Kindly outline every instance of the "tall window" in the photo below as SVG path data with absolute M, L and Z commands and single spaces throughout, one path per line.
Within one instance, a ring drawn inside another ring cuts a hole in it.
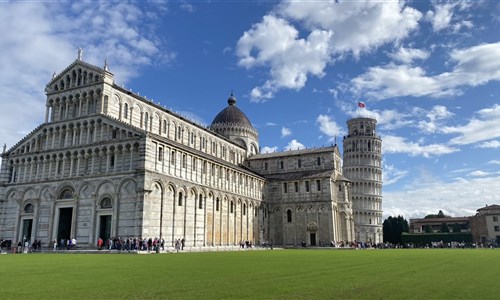
M 290 223 L 292 222 L 292 212 L 289 208 L 287 211 L 287 222 Z
M 158 161 L 163 161 L 163 147 L 159 147 L 158 154 Z
M 295 192 L 299 192 L 299 183 L 298 182 L 294 182 Z
M 316 180 L 317 191 L 321 191 L 321 181 L 320 180 Z
M 219 211 L 220 201 L 218 197 L 216 200 L 216 211 Z
M 305 181 L 305 184 L 306 192 L 309 192 L 310 190 L 310 185 L 309 181 Z
M 298 165 L 298 167 L 301 168 L 302 166 L 302 164 L 301 159 L 298 159 L 298 163 L 297 161 Z
M 231 200 L 230 205 L 230 213 L 233 213 L 234 209 L 234 204 Z
M 321 164 L 321 157 L 317 157 L 317 165 L 320 166 Z
M 129 108 L 128 103 L 125 103 L 124 106 L 123 111 L 123 115 L 124 119 L 128 119 L 128 112 Z
M 203 203 L 202 196 L 200 193 L 198 201 L 198 208 L 201 209 L 203 208 Z
M 288 187 L 287 188 L 287 184 L 285 181 L 283 184 L 283 192 L 286 193 L 287 193 Z
M 282 161 L 280 161 L 280 169 L 284 169 L 284 162 Z
M 178 206 L 182 206 L 183 201 L 182 197 L 183 199 L 183 194 L 181 193 L 179 193 L 178 198 Z
M 264 170 L 266 170 L 267 172 L 268 168 L 268 162 L 265 162 L 264 165 Z
M 174 165 L 175 163 L 176 152 L 174 151 L 172 151 L 171 154 L 171 164 Z

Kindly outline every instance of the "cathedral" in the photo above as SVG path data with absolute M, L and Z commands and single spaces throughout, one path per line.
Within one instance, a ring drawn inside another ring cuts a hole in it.
M 173 246 L 176 240 L 184 238 L 186 247 L 236 246 L 243 240 L 258 245 L 269 243 L 286 246 L 305 244 L 315 246 L 354 241 L 373 243 L 382 242 L 382 188 L 381 139 L 376 133 L 376 120 L 364 116 L 347 121 L 348 133 L 343 140 L 343 161 L 337 145 L 325 147 L 273 153 L 260 153 L 258 133 L 248 118 L 237 106 L 237 99 L 232 95 L 208 127 L 200 125 L 116 84 L 106 63 L 103 68 L 84 62 L 80 52 L 77 59 L 59 74 L 55 74 L 46 87 L 46 120 L 11 148 L 3 150 L 0 178 L 0 239 L 15 242 L 23 240 L 39 240 L 45 246 L 56 240 L 77 238 L 79 247 L 95 248 L 99 238 L 106 239 L 135 237 L 164 239 L 167 246 Z

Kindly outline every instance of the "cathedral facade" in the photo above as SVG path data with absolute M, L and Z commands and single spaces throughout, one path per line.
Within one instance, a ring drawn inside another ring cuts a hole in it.
M 99 238 L 106 239 L 135 237 L 164 239 L 167 246 L 174 246 L 175 240 L 184 238 L 187 247 L 203 247 L 237 245 L 242 241 L 250 241 L 255 244 L 296 245 L 303 243 L 314 245 L 353 241 L 379 242 L 383 240 L 376 235 L 362 236 L 356 232 L 356 214 L 353 190 L 357 183 L 343 176 L 341 153 L 337 146 L 282 152 L 259 154 L 258 133 L 247 117 L 236 105 L 236 98 L 232 95 L 227 101 L 228 105 L 214 119 L 210 126 L 204 127 L 116 84 L 106 65 L 102 68 L 84 62 L 80 56 L 46 85 L 46 120 L 11 148 L 3 150 L 0 178 L 0 239 L 16 242 L 23 240 L 38 240 L 45 245 L 56 240 L 76 238 L 80 247 L 94 248 Z M 374 220 L 367 230 L 381 230 L 381 220 Z M 360 215 L 381 213 L 380 205 L 371 211 L 359 210 Z M 381 205 L 381 197 L 378 193 L 374 199 Z M 377 175 L 381 168 L 371 168 Z

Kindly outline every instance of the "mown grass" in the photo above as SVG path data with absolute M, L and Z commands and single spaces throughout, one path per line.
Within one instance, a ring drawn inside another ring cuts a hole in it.
M 498 299 L 500 295 L 500 250 L 377 250 L 355 251 L 313 250 L 301 250 L 250 251 L 148 255 L 114 255 L 56 254 L 0 255 L 0 299 L 93 299 L 246 299 L 453 299 Z

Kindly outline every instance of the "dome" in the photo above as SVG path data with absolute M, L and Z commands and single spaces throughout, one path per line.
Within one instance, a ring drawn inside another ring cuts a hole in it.
M 248 127 L 253 128 L 248 118 L 240 109 L 236 107 L 236 99 L 232 94 L 228 99 L 228 106 L 220 112 L 214 119 L 211 124 L 211 127 L 218 124 L 225 124 L 242 125 Z

